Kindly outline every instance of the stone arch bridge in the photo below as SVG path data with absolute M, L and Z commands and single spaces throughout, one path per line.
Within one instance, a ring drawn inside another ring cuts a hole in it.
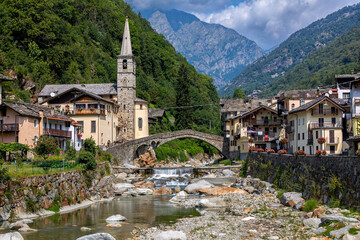
M 214 147 L 227 158 L 229 157 L 229 145 L 225 140 L 224 142 L 224 137 L 216 135 L 204 133 L 192 130 L 182 130 L 178 131 L 156 134 L 152 135 L 143 138 L 132 140 L 122 143 L 115 144 L 108 149 L 112 156 L 118 158 L 122 164 L 128 163 L 132 163 L 133 160 L 145 152 L 150 146 L 154 149 L 168 142 L 176 139 L 191 138 L 198 139 L 208 143 Z

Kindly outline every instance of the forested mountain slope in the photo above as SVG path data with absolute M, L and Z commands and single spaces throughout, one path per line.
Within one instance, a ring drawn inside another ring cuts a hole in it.
M 215 103 L 213 106 L 194 109 L 194 124 L 200 126 L 208 126 L 210 119 L 213 127 L 219 126 L 218 109 L 219 98 L 211 78 L 196 72 L 195 68 L 188 64 L 185 58 L 176 52 L 172 45 L 152 29 L 148 21 L 132 11 L 129 5 L 122 0 L 49 0 L 45 1 L 25 0 L 5 0 L 0 2 L 0 72 L 18 78 L 13 86 L 9 85 L 5 86 L 5 90 L 12 90 L 12 94 L 28 101 L 30 94 L 35 94 L 46 84 L 95 83 L 116 82 L 116 57 L 120 52 L 125 16 L 129 17 L 131 36 L 133 51 L 137 61 L 137 95 L 158 107 L 176 106 L 175 91 L 179 66 L 185 64 L 190 76 L 191 86 L 190 96 L 192 105 Z

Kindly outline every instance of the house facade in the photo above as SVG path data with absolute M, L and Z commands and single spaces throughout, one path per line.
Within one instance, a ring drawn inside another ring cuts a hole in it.
M 289 153 L 292 153 L 298 150 L 303 150 L 307 154 L 315 154 L 316 150 L 326 150 L 328 154 L 341 154 L 343 149 L 343 132 L 342 119 L 345 109 L 332 99 L 326 96 L 323 96 L 290 111 L 288 117 L 288 121 L 287 132 L 289 136 Z M 324 137 L 327 141 L 323 144 L 318 144 L 318 138 Z

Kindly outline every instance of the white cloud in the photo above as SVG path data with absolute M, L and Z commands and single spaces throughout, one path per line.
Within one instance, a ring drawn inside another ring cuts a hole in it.
M 278 44 L 287 38 L 290 34 L 331 13 L 345 6 L 354 4 L 359 2 L 359 0 L 274 0 L 248 0 L 235 6 L 231 5 L 224 9 L 210 13 L 203 13 L 196 10 L 190 11 L 195 15 L 205 22 L 222 24 L 227 27 L 235 29 L 241 34 L 257 42 L 262 47 L 266 49 Z

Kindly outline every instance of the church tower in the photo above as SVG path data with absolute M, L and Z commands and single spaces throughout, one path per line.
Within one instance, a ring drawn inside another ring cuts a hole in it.
M 136 63 L 132 53 L 130 34 L 128 19 L 126 18 L 124 30 L 122 43 L 121 54 L 117 58 L 117 101 L 120 106 L 119 131 L 119 136 L 129 140 L 134 139 L 135 135 L 134 130 L 135 113 L 136 83 Z

